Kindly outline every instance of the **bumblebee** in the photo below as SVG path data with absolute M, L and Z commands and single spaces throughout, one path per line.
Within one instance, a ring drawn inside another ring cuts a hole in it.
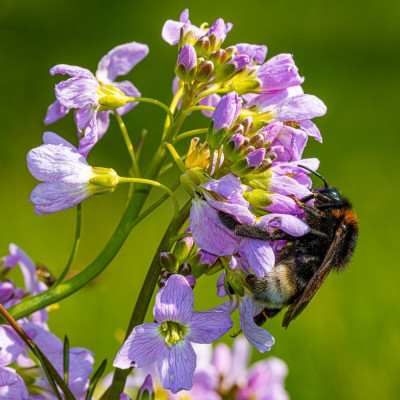
M 288 240 L 287 245 L 281 250 L 273 270 L 267 275 L 260 279 L 253 275 L 247 275 L 246 282 L 252 293 L 253 301 L 265 309 L 253 319 L 258 325 L 262 325 L 267 319 L 276 315 L 285 307 L 289 307 L 283 318 L 282 326 L 286 328 L 306 307 L 322 284 L 332 269 L 339 271 L 344 269 L 348 264 L 356 246 L 359 229 L 358 219 L 349 201 L 340 195 L 337 188 L 328 186 L 327 182 L 322 176 L 306 167 L 298 165 L 324 180 L 324 187 L 312 188 L 312 193 L 308 196 L 301 199 L 291 196 L 305 213 L 305 220 L 311 229 L 308 233 L 300 237 L 294 237 L 278 229 L 271 233 L 260 227 L 238 223 L 232 216 L 224 213 L 218 215 L 223 224 L 234 231 L 236 235 L 246 238 L 253 238 L 267 241 Z M 306 204 L 314 198 L 314 205 Z

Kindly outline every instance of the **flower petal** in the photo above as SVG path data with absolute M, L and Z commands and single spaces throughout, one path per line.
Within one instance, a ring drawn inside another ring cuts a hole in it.
M 163 339 L 159 333 L 159 324 L 153 323 L 145 323 L 136 327 L 135 327 L 120 349 L 113 363 L 113 366 L 118 368 L 125 369 L 130 368 L 133 361 L 137 367 L 141 368 L 153 362 L 158 359 L 157 355 L 158 351 L 166 346 Z
M 32 293 L 34 288 L 37 281 L 37 276 L 35 264 L 33 262 L 24 251 L 23 251 L 15 244 L 11 243 L 9 246 L 10 255 L 4 260 L 4 265 L 8 267 L 14 267 L 18 264 L 20 266 L 24 279 L 26 291 Z
M 273 251 L 269 243 L 265 241 L 250 238 L 242 239 L 239 249 L 240 254 L 244 257 L 256 276 L 260 278 L 264 277 L 267 273 L 271 272 L 275 264 L 275 256 Z
M 22 378 L 11 368 L 1 368 L 2 371 L 6 370 L 10 372 L 10 373 L 14 373 L 15 381 L 14 383 L 0 387 L 0 398 L 3 400 L 28 400 L 29 396 L 26 386 Z
M 79 144 L 78 151 L 82 156 L 86 158 L 88 153 L 101 138 L 99 133 L 99 129 L 98 125 L 97 118 L 91 118 L 89 125 L 85 129 L 84 136 L 80 139 Z
M 167 281 L 165 286 L 163 287 L 157 292 L 155 304 L 153 310 L 154 317 L 158 323 L 161 323 L 168 320 L 177 322 L 183 325 L 187 324 L 191 319 L 193 311 L 194 295 L 192 289 L 184 276 L 180 275 L 172 275 Z
M 189 223 L 190 229 L 197 245 L 206 251 L 213 254 L 220 255 L 231 255 L 236 253 L 240 239 L 229 235 L 219 220 L 216 210 L 209 206 L 205 200 L 194 199 L 191 207 Z
M 130 72 L 132 68 L 145 58 L 149 54 L 149 49 L 147 45 L 135 42 L 131 42 L 116 47 L 110 51 L 100 60 L 96 74 L 96 77 L 100 80 L 107 83 L 113 82 L 115 78 L 121 75 L 125 75 Z
M 274 338 L 264 329 L 256 325 L 253 319 L 253 307 L 250 299 L 245 296 L 239 304 L 240 321 L 242 330 L 246 337 L 249 342 L 258 350 L 263 353 L 270 350 L 274 343 Z
M 233 323 L 229 315 L 223 312 L 209 311 L 203 312 L 194 312 L 192 318 L 192 319 L 188 325 L 190 331 L 187 337 L 191 342 L 200 343 L 211 343 L 217 340 L 225 334 L 229 330 L 233 327 Z
M 50 69 L 50 75 L 54 76 L 56 74 L 60 74 L 64 75 L 67 74 L 71 76 L 72 77 L 78 77 L 93 78 L 94 80 L 94 76 L 88 69 L 76 66 L 73 66 L 65 64 L 59 64 Z
M 257 226 L 263 227 L 267 226 L 269 227 L 278 228 L 291 235 L 296 237 L 304 235 L 310 231 L 310 228 L 307 223 L 300 219 L 295 216 L 286 214 L 270 214 L 260 218 L 257 224 Z
M 33 323 L 24 323 L 20 324 L 26 333 L 44 353 L 47 357 L 55 353 L 62 353 L 63 349 L 63 344 L 59 338 L 44 328 Z
M 88 184 L 74 184 L 57 181 L 52 182 L 46 182 L 38 184 L 33 190 L 30 197 L 30 202 L 35 206 L 34 211 L 36 214 L 41 215 L 48 214 L 64 210 L 72 207 L 80 203 L 91 195 Z
M 56 181 L 63 180 L 72 183 L 86 183 L 91 176 L 91 168 L 83 157 L 79 154 L 77 150 L 71 146 L 45 144 L 33 149 L 28 152 L 27 159 L 28 168 L 33 176 L 37 179 L 43 181 Z
M 276 106 L 277 110 L 277 114 L 274 118 L 274 120 L 285 122 L 288 121 L 299 121 L 308 120 L 313 118 L 322 116 L 326 113 L 327 109 L 324 103 L 319 99 L 315 96 L 306 94 L 290 97 L 283 100 Z
M 190 390 L 193 385 L 193 380 L 196 363 L 196 355 L 189 341 L 187 340 L 180 340 L 177 344 L 170 347 L 165 345 L 159 348 L 157 355 L 157 364 L 160 377 L 163 388 L 171 390 L 172 393 L 176 393 L 181 390 Z
M 99 140 L 102 138 L 108 129 L 110 122 L 110 111 L 101 111 L 96 114 L 96 119 L 98 132 L 98 136 Z
M 266 57 L 267 53 L 267 46 L 263 45 L 257 45 L 244 43 L 235 44 L 238 51 L 238 55 L 244 54 L 249 56 L 254 62 L 261 64 L 263 63 Z
M 17 358 L 22 352 L 24 348 L 25 344 L 15 331 L 9 326 L 4 325 L 0 325 L 0 366 L 6 366 L 14 362 Z
M 48 108 L 44 121 L 45 125 L 53 123 L 58 120 L 62 118 L 69 113 L 69 109 L 63 105 L 57 100 L 54 101 Z
M 88 104 L 95 106 L 98 106 L 97 98 L 98 100 L 97 89 L 99 85 L 97 79 L 93 78 L 80 77 L 76 77 L 61 82 L 55 86 L 55 92 L 57 100 L 65 107 L 70 108 L 81 108 Z
M 76 148 L 70 143 L 69 142 L 58 135 L 50 131 L 45 131 L 42 138 L 44 144 L 61 145 L 68 147 L 76 151 Z
M 1 387 L 14 384 L 17 380 L 17 375 L 14 369 L 5 367 L 0 367 L 0 387 Z
M 162 29 L 162 37 L 164 41 L 171 45 L 174 45 L 178 43 L 180 39 L 180 31 L 184 24 L 189 22 L 180 22 L 172 20 L 167 20 L 164 25 Z M 206 31 L 195 26 L 191 24 L 190 28 L 194 31 L 196 37 L 200 37 L 206 35 Z

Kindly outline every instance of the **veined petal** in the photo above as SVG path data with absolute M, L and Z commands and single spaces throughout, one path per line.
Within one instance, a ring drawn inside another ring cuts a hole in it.
M 196 355 L 189 341 L 185 339 L 170 347 L 166 346 L 159 347 L 157 355 L 157 364 L 160 377 L 163 388 L 171 390 L 172 393 L 176 393 L 181 390 L 190 390 L 193 385 L 193 380 L 196 363 Z
M 135 42 L 131 42 L 116 47 L 110 51 L 100 60 L 96 74 L 96 77 L 101 81 L 108 83 L 113 82 L 115 78 L 121 75 L 125 75 L 130 72 L 132 68 L 145 58 L 149 54 L 149 49 L 147 45 Z
M 309 195 L 311 193 L 308 189 L 301 185 L 295 180 L 287 176 L 281 176 L 273 174 L 272 178 L 269 183 L 269 190 L 273 191 L 280 194 L 287 195 L 293 195 L 300 199 Z
M 249 203 L 244 199 L 243 194 L 243 188 L 240 179 L 231 173 L 229 173 L 218 180 L 212 179 L 208 182 L 202 185 L 205 189 L 216 192 L 222 196 L 231 203 L 241 205 L 248 208 Z
M 14 369 L 5 367 L 0 367 L 0 387 L 1 387 L 14 384 L 17 380 L 17 375 Z
M 167 281 L 165 286 L 160 289 L 157 294 L 153 312 L 154 317 L 158 323 L 161 323 L 168 320 L 177 322 L 183 325 L 187 324 L 191 319 L 193 311 L 194 295 L 192 289 L 184 276 L 180 275 L 172 275 Z
M 45 125 L 53 123 L 58 120 L 62 118 L 69 113 L 69 109 L 63 105 L 57 100 L 55 100 L 48 108 L 44 121 Z
M 10 364 L 15 361 L 22 352 L 24 348 L 25 344 L 15 331 L 9 326 L 4 325 L 0 325 L 0 366 L 5 366 Z
M 78 137 L 80 137 L 81 132 L 83 128 L 87 128 L 92 122 L 95 118 L 96 113 L 97 115 L 97 110 L 91 105 L 93 104 L 88 104 L 77 110 L 75 112 L 74 117 L 78 130 Z
M 38 184 L 33 190 L 30 197 L 30 201 L 35 206 L 34 211 L 36 214 L 41 215 L 48 214 L 64 210 L 72 207 L 80 203 L 93 193 L 90 189 L 92 185 L 88 184 L 79 184 L 67 183 L 59 181 L 54 181 L 52 182 L 46 182 Z
M 190 213 L 189 226 L 196 243 L 201 248 L 210 253 L 218 255 L 231 255 L 236 253 L 240 239 L 229 234 L 222 226 L 215 209 L 214 209 L 203 200 L 194 199 L 192 205 Z
M 91 119 L 89 125 L 85 129 L 84 136 L 80 139 L 79 144 L 78 151 L 85 159 L 90 151 L 94 146 L 101 138 L 99 132 L 98 122 L 96 117 Z
M 28 400 L 29 396 L 26 386 L 22 378 L 11 368 L 2 368 L 0 370 L 9 371 L 4 373 L 14 373 L 15 379 L 14 383 L 3 386 L 0 387 L 0 398 L 3 400 Z
M 267 227 L 278 228 L 291 235 L 296 237 L 304 235 L 310 231 L 310 228 L 307 223 L 300 219 L 292 215 L 284 214 L 270 214 L 260 218 L 256 226 L 264 227 L 269 226 Z
M 88 69 L 76 66 L 69 65 L 65 64 L 59 64 L 50 69 L 50 75 L 54 76 L 56 74 L 60 74 L 64 75 L 67 74 L 71 76 L 72 77 L 80 77 L 93 78 L 94 80 L 94 76 Z
M 223 336 L 226 332 L 232 328 L 233 323 L 229 315 L 223 312 L 209 311 L 203 312 L 194 312 L 191 320 L 188 326 L 190 330 L 187 337 L 191 342 L 200 343 L 211 343 Z
M 303 120 L 305 121 L 300 121 L 300 127 L 310 136 L 314 137 L 317 141 L 322 143 L 322 137 L 320 132 L 317 126 L 310 120 Z
M 167 20 L 164 25 L 162 29 L 162 37 L 168 44 L 173 45 L 177 44 L 180 39 L 180 31 L 183 26 L 186 22 L 180 22 L 172 20 Z M 206 31 L 195 26 L 191 24 L 190 28 L 194 31 L 196 37 L 200 37 L 206 35 Z
M 4 266 L 9 267 L 14 267 L 18 264 L 20 266 L 24 279 L 25 287 L 27 292 L 32 292 L 37 281 L 37 277 L 35 264 L 33 262 L 24 251 L 23 251 L 15 244 L 11 243 L 9 246 L 10 255 L 6 256 L 4 260 Z M 1 347 L 1 341 L 0 344 Z
M 0 303 L 2 304 L 9 300 L 13 293 L 14 289 L 14 287 L 12 283 L 10 282 L 0 282 Z
M 145 323 L 136 327 L 135 327 L 120 349 L 113 363 L 113 366 L 118 368 L 125 369 L 130 368 L 132 363 L 134 362 L 136 366 L 140 368 L 152 363 L 158 359 L 157 354 L 162 348 L 167 347 L 164 342 L 164 340 L 159 333 L 159 324 L 153 323 Z
M 239 250 L 240 254 L 244 257 L 250 266 L 257 278 L 263 278 L 267 273 L 271 272 L 275 264 L 275 256 L 269 242 L 264 241 L 256 239 L 248 238 L 244 238 L 240 244 Z
M 263 45 L 257 45 L 244 43 L 240 43 L 235 45 L 238 50 L 238 55 L 244 54 L 250 56 L 251 60 L 257 63 L 262 64 L 264 61 L 266 57 L 267 53 L 267 46 Z
M 100 140 L 104 135 L 108 129 L 110 122 L 110 111 L 99 111 L 101 112 L 97 112 L 96 117 L 97 126 L 98 130 L 98 136 Z
M 63 349 L 63 344 L 59 338 L 44 328 L 33 323 L 25 323 L 27 322 L 21 324 L 21 326 L 27 334 L 44 353 L 47 357 L 55 353 L 62 353 Z
M 42 138 L 44 144 L 60 145 L 71 148 L 76 152 L 76 148 L 70 143 L 69 142 L 58 135 L 50 131 L 45 131 Z
M 239 304 L 240 321 L 242 330 L 246 337 L 249 342 L 258 350 L 263 353 L 270 350 L 274 343 L 274 338 L 264 329 L 256 325 L 253 319 L 253 307 L 250 299 L 245 296 Z
M 27 159 L 28 168 L 33 176 L 37 179 L 43 181 L 54 181 L 65 180 L 74 183 L 86 183 L 91 176 L 91 168 L 87 163 L 85 159 L 75 148 L 61 144 L 57 145 L 51 144 L 45 144 L 33 149 L 28 152 Z
M 323 102 L 315 96 L 306 94 L 290 97 L 283 100 L 276 106 L 277 112 L 273 120 L 282 121 L 299 121 L 308 120 L 317 117 L 323 116 L 326 112 L 327 108 Z
M 57 100 L 64 106 L 68 108 L 81 108 L 88 104 L 95 106 L 98 106 L 98 100 L 97 89 L 99 84 L 96 78 L 76 77 L 61 82 L 55 86 L 55 92 Z

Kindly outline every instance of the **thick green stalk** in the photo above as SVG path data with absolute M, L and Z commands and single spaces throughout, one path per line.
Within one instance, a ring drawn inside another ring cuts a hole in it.
M 180 211 L 172 220 L 165 233 L 158 247 L 146 276 L 132 313 L 126 334 L 125 341 L 134 328 L 143 322 L 153 294 L 161 269 L 159 262 L 159 256 L 160 252 L 170 250 L 176 238 L 177 234 L 188 217 L 191 205 L 190 199 Z M 126 379 L 132 369 L 127 369 L 123 370 L 117 368 L 115 371 L 112 384 L 105 394 L 102 396 L 102 400 L 110 400 L 117 399 L 124 389 Z

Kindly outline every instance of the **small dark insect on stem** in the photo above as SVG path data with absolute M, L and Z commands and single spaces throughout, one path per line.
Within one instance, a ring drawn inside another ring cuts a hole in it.
M 43 353 L 16 321 L 0 303 L 0 313 L 9 324 L 14 330 L 21 338 L 29 348 L 35 355 L 39 361 L 45 373 L 51 387 L 58 399 L 63 400 L 58 390 L 57 385 L 60 387 L 64 394 L 66 400 L 76 400 L 74 396 L 66 384 L 62 379 L 54 367 Z

